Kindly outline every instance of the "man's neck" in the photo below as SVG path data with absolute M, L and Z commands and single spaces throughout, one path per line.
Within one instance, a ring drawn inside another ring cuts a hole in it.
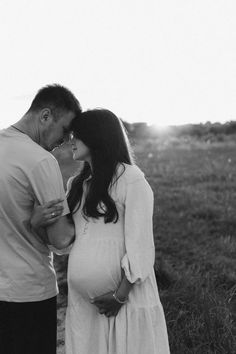
M 24 134 L 25 134 L 25 133 L 14 125 L 11 125 L 11 127 L 20 132 Z
M 39 138 L 39 134 L 38 127 L 36 123 L 36 119 L 28 113 L 29 114 L 25 114 L 19 121 L 12 125 L 15 129 L 27 135 L 35 142 L 39 144 L 40 139 Z

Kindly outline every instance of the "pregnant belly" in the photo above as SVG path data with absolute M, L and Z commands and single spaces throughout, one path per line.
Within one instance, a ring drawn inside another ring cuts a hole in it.
M 100 242 L 92 243 L 88 241 L 75 244 L 70 254 L 68 266 L 68 281 L 69 291 L 77 293 L 81 295 L 85 298 L 92 298 L 103 294 L 110 291 L 115 291 L 119 285 L 121 280 L 121 272 L 120 261 L 121 257 L 119 248 L 115 243 L 109 244 Z

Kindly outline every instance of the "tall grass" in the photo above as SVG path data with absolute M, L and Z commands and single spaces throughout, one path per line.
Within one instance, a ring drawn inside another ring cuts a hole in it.
M 233 298 L 235 295 L 236 285 L 228 290 L 216 288 L 213 281 L 208 275 L 203 278 L 201 274 L 186 270 L 184 274 L 180 273 L 174 277 L 173 272 L 169 275 L 165 269 L 157 271 L 157 280 L 161 294 L 161 298 L 165 311 L 171 349 L 171 353 L 194 354 L 231 354 L 235 353 L 236 345 L 235 320 L 233 312 Z M 166 285 L 168 277 L 172 280 Z
M 142 168 L 153 189 L 155 196 L 154 231 L 156 250 L 156 262 L 155 267 L 157 280 L 166 317 L 170 344 L 172 354 L 236 354 L 236 221 L 236 142 L 232 141 L 211 144 L 187 139 L 179 140 L 166 138 L 161 140 L 147 140 L 134 142 L 138 165 Z M 64 159 L 57 155 L 65 180 L 78 167 L 75 163 L 71 164 L 70 155 L 64 152 Z M 66 293 L 65 273 L 59 272 L 62 290 L 60 310 L 65 306 Z M 57 268 L 61 265 L 57 257 Z M 60 324 L 60 331 L 63 324 L 63 320 Z

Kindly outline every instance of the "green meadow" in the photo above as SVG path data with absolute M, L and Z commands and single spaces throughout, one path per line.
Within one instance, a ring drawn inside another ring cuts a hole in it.
M 155 269 L 160 295 L 166 316 L 171 352 L 173 354 L 236 354 L 236 137 L 222 139 L 219 143 L 187 138 L 176 138 L 165 136 L 153 139 L 140 139 L 133 141 L 133 145 L 137 163 L 144 172 L 154 192 L 155 197 L 154 216 L 154 236 L 156 248 L 156 256 Z M 58 304 L 58 353 L 63 354 L 64 336 L 64 318 L 67 295 L 66 273 L 67 257 L 54 256 L 59 282 L 60 292 Z M 55 152 L 63 174 L 64 182 L 79 168 L 79 163 L 72 162 L 71 152 L 65 148 Z

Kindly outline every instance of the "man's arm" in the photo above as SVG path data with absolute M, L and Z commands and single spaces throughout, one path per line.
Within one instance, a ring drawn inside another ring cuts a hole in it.
M 52 211 L 48 205 L 50 201 L 60 198 L 62 201 L 63 213 L 64 215 L 55 220 L 56 218 L 43 225 L 41 222 L 41 227 L 45 228 L 47 235 L 44 240 L 48 239 L 49 243 L 56 248 L 61 249 L 68 247 L 69 244 L 73 242 L 75 232 L 73 222 L 69 217 L 69 210 L 64 190 L 62 177 L 57 160 L 49 156 L 45 158 L 37 164 L 31 172 L 31 182 L 34 194 L 35 194 L 35 199 L 40 206 L 44 206 L 45 212 L 43 219 L 45 222 L 45 215 L 50 215 Z M 37 233 L 37 224 L 35 228 L 33 225 Z
M 48 226 L 47 227 L 46 229 L 49 242 L 51 245 L 58 249 L 62 249 L 68 247 L 73 241 L 75 237 L 75 231 L 74 224 L 72 220 L 69 216 L 70 215 L 67 215 L 60 217 L 56 222 Z

